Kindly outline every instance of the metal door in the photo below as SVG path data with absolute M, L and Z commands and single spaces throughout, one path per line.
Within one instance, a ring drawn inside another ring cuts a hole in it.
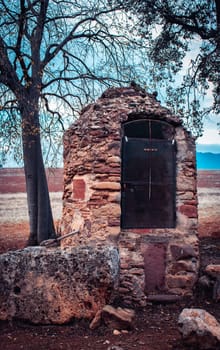
M 122 143 L 122 198 L 121 203 L 122 209 L 121 224 L 122 228 L 167 228 L 175 226 L 175 148 L 173 142 L 166 140 L 162 140 L 135 138 L 129 138 L 125 136 Z

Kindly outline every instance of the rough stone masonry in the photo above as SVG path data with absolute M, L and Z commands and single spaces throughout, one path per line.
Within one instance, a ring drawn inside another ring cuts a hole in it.
M 79 118 L 66 132 L 64 136 L 64 184 L 62 228 L 62 235 L 74 230 L 79 230 L 79 234 L 63 240 L 62 247 L 90 245 L 88 244 L 114 244 L 120 251 L 120 283 L 117 290 L 118 297 L 125 305 L 145 305 L 147 298 L 153 295 L 164 296 L 171 295 L 190 295 L 197 278 L 199 263 L 197 228 L 198 224 L 197 209 L 197 194 L 195 148 L 195 143 L 193 138 L 183 126 L 180 119 L 159 103 L 154 96 L 133 85 L 126 88 L 110 88 L 96 101 L 83 109 Z M 171 227 L 150 227 L 123 229 L 121 223 L 122 211 L 121 207 L 122 175 L 122 149 L 123 126 L 125 122 L 137 120 L 162 122 L 172 127 L 176 150 L 175 173 L 175 225 Z
M 74 230 L 79 233 L 62 239 L 60 248 L 32 247 L 0 255 L 0 319 L 4 320 L 16 318 L 25 319 L 34 323 L 55 323 L 59 324 L 83 317 L 91 319 L 108 303 L 116 302 L 128 307 L 145 306 L 147 300 L 168 300 L 191 294 L 197 278 L 199 261 L 197 230 L 197 204 L 195 146 L 194 140 L 182 125 L 180 120 L 158 102 L 154 96 L 133 85 L 126 88 L 113 88 L 108 90 L 94 103 L 89 105 L 83 109 L 79 118 L 67 131 L 64 136 L 64 180 L 63 213 L 61 227 L 63 236 Z M 160 155 L 164 156 L 163 151 L 166 147 L 175 148 L 175 158 L 169 159 L 165 154 L 165 167 L 160 165 L 161 159 L 157 157 L 153 168 L 156 174 L 172 180 L 172 186 L 168 181 L 167 188 L 160 182 L 159 187 L 153 187 L 153 194 L 161 199 L 154 203 L 156 214 L 149 215 L 152 201 L 152 178 L 148 172 L 148 182 L 143 185 L 137 176 L 135 184 L 123 182 L 126 169 L 130 169 L 131 174 L 142 175 L 136 168 L 141 168 L 145 174 L 147 164 L 135 159 L 139 157 L 136 146 L 132 149 L 135 166 L 127 167 L 127 158 L 123 156 L 122 148 L 128 145 L 136 145 L 146 157 L 153 156 L 160 148 Z M 169 210 L 160 205 L 166 195 L 173 200 Z M 150 129 L 143 141 L 142 129 L 147 125 Z M 131 214 L 124 215 L 126 205 L 130 206 Z M 172 173 L 166 165 L 166 160 L 172 167 Z M 155 190 L 155 188 L 163 189 L 164 195 Z M 148 199 L 145 199 L 146 185 L 148 189 Z M 155 132 L 157 140 L 150 134 Z M 129 132 L 124 130 L 128 126 Z M 145 220 L 148 214 L 149 221 Z

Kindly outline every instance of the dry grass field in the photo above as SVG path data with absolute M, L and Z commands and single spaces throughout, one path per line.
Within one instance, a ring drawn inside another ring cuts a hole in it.
M 7 251 L 25 247 L 28 237 L 29 228 L 28 221 L 28 217 L 27 200 L 26 193 L 20 193 L 8 193 L 0 195 L 0 253 Z M 62 192 L 51 192 L 50 194 L 53 216 L 56 224 L 61 217 L 62 211 Z
M 10 249 L 16 249 L 24 247 L 26 243 L 28 235 L 28 216 L 26 194 L 24 193 L 8 193 L 0 195 L 0 253 L 1 253 Z M 220 188 L 216 187 L 214 188 L 198 187 L 199 213 L 199 233 L 200 237 L 207 237 L 220 238 Z M 62 211 L 62 192 L 50 192 L 53 213 L 55 222 L 58 222 L 61 217 Z
M 28 218 L 26 194 L 24 193 L 25 187 L 24 174 L 23 169 L 15 169 L 0 169 L 0 253 L 4 252 L 10 249 L 16 249 L 24 247 L 26 243 L 28 235 Z M 199 171 L 198 175 L 199 229 L 199 233 L 200 237 L 205 237 L 220 238 L 220 171 Z M 62 211 L 62 196 L 63 170 L 59 168 L 57 169 L 47 169 L 47 174 L 53 213 L 56 224 L 61 217 Z
M 198 188 L 198 200 L 199 204 L 198 208 L 199 218 L 199 233 L 200 237 L 207 237 L 220 238 L 220 188 Z
M 18 223 L 24 221 L 28 221 L 27 200 L 26 193 L 10 193 L 6 194 L 0 194 L 0 224 L 11 223 Z M 61 217 L 62 209 L 62 192 L 51 192 L 50 195 L 51 202 L 54 219 L 57 220 Z

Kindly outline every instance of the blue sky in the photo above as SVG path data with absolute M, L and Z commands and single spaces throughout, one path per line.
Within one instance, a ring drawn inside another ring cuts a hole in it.
M 199 138 L 197 142 L 197 152 L 205 153 L 209 153 L 220 154 L 220 135 L 218 134 L 217 127 L 215 129 L 209 128 L 207 128 L 205 132 L 203 137 Z M 18 164 L 14 161 L 12 156 L 10 156 L 4 165 L 5 169 L 7 167 L 18 167 Z M 198 165 L 198 169 L 206 169 L 206 164 L 204 164 L 203 157 L 200 157 L 199 160 Z M 212 164 L 211 169 L 220 169 L 220 164 L 216 164 L 213 166 Z M 62 168 L 62 159 L 59 159 L 57 166 Z
M 215 116 L 217 117 L 210 118 L 204 122 L 204 132 L 203 136 L 197 139 L 197 151 L 201 152 L 205 152 L 220 153 L 220 133 L 219 135 L 220 128 L 220 124 L 218 129 L 217 123 L 220 123 L 220 116 Z
M 197 139 L 197 151 L 201 152 L 205 152 L 220 153 L 220 133 L 219 135 L 220 127 L 220 115 L 211 115 L 204 118 L 204 129 L 203 136 Z M 189 68 L 191 61 L 195 61 L 197 56 L 200 51 L 200 46 L 202 45 L 202 41 L 197 37 L 192 42 L 190 45 L 190 48 L 183 60 L 183 67 L 181 71 L 177 74 L 176 79 L 179 84 Z M 206 91 L 206 95 L 200 103 L 202 107 L 208 107 L 212 105 L 213 101 L 212 89 L 212 85 L 210 84 L 210 88 Z M 217 125 L 219 122 L 219 128 Z
M 212 116 L 208 117 L 204 120 L 204 132 L 202 137 L 198 138 L 196 143 L 197 145 L 197 151 L 205 153 L 209 152 L 214 153 L 220 153 L 220 136 L 219 132 L 220 128 L 220 115 L 216 116 Z M 199 40 L 195 40 L 192 44 L 191 48 L 184 59 L 183 64 L 183 68 L 181 72 L 177 75 L 177 83 L 179 83 L 186 72 L 189 66 L 191 60 L 195 58 L 199 51 L 199 47 L 201 43 Z M 204 101 L 205 106 L 210 104 L 212 100 L 212 94 L 211 87 Z M 9 157 L 8 161 L 4 165 L 4 167 L 11 167 L 18 166 L 13 159 L 13 157 Z M 59 167 L 62 163 L 62 160 L 58 161 Z M 219 122 L 219 130 L 217 125 Z

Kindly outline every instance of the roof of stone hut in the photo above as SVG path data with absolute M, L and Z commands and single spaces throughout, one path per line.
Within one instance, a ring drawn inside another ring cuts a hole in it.
M 173 125 L 181 125 L 182 123 L 181 119 L 175 115 L 168 109 L 162 106 L 156 98 L 156 93 L 152 94 L 148 93 L 143 89 L 134 83 L 128 87 L 110 88 L 105 91 L 100 98 L 99 98 L 93 103 L 89 104 L 83 108 L 77 121 L 70 127 L 69 131 L 79 129 L 84 130 L 84 132 L 88 132 L 90 128 L 93 128 L 101 126 L 103 122 L 111 121 L 111 123 L 116 122 L 123 122 L 127 120 L 139 119 L 143 119 L 147 118 L 165 121 L 170 123 Z

